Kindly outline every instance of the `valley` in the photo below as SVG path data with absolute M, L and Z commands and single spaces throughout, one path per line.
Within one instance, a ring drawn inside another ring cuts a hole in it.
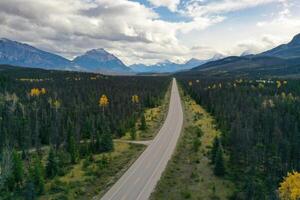
M 192 200 L 300 200 L 300 19 L 298 13 L 299 4 L 296 0 L 262 1 L 252 1 L 220 0 L 216 1 L 192 0 L 183 1 L 129 0 L 110 1 L 106 0 L 91 1 L 75 0 L 70 1 L 0 0 L 0 200 Z

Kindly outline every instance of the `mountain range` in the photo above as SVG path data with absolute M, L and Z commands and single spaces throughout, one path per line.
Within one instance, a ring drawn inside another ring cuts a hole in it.
M 88 51 L 82 55 L 78 56 L 72 60 L 69 60 L 61 56 L 41 50 L 29 45 L 4 38 L 0 40 L 0 64 L 6 64 L 24 67 L 28 67 L 63 70 L 73 70 L 91 72 L 97 72 L 107 74 L 123 74 L 146 73 L 167 73 L 188 70 L 192 68 L 211 61 L 223 58 L 223 55 L 219 54 L 208 60 L 200 60 L 193 58 L 184 64 L 180 64 L 169 61 L 161 62 L 153 65 L 135 64 L 128 67 L 118 58 L 112 54 L 101 48 L 97 49 L 93 49 Z
M 169 73 L 183 71 L 189 70 L 195 67 L 206 63 L 224 58 L 224 55 L 220 54 L 216 54 L 215 56 L 207 60 L 201 60 L 194 58 L 193 58 L 182 64 L 175 63 L 168 60 L 152 65 L 138 64 L 131 65 L 130 68 L 134 71 L 138 73 Z
M 235 74 L 254 74 L 258 75 L 263 74 L 300 74 L 300 34 L 297 34 L 289 43 L 280 45 L 270 50 L 257 54 L 252 54 L 248 52 L 244 52 L 241 56 L 233 56 L 225 57 L 219 53 L 212 58 L 207 60 L 201 60 L 193 58 L 183 64 L 175 63 L 167 60 L 153 65 L 135 64 L 128 67 L 122 61 L 112 54 L 103 49 L 95 49 L 88 51 L 84 54 L 79 56 L 72 60 L 67 59 L 58 55 L 41 50 L 32 46 L 7 39 L 0 39 L 0 64 L 6 64 L 24 67 L 30 67 L 50 69 L 68 70 L 72 70 L 92 72 L 97 72 L 107 74 L 123 74 L 146 73 L 161 73 L 180 72 L 190 74 L 212 74 L 216 75 L 237 73 Z
M 95 49 L 88 51 L 83 55 L 79 56 L 72 60 L 69 60 L 61 56 L 41 50 L 27 44 L 21 43 L 4 38 L 0 40 L 0 64 L 6 64 L 24 67 L 29 67 L 50 69 L 67 70 L 72 70 L 92 72 L 98 72 L 108 74 L 129 74 L 133 73 L 131 69 L 124 64 L 123 62 L 113 55 L 103 49 Z
M 250 75 L 248 74 L 257 75 L 291 75 L 300 74 L 300 34 L 294 36 L 290 43 L 280 45 L 272 49 L 255 55 L 251 54 L 250 55 L 234 56 L 227 57 L 219 60 L 206 63 L 192 69 L 186 74 L 204 74 L 208 75 L 211 74 L 220 76 L 221 75 L 237 74 Z

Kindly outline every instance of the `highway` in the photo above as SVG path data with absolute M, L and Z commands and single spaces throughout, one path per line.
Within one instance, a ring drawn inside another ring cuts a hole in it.
M 175 79 L 173 79 L 169 108 L 167 117 L 162 127 L 157 135 L 148 147 L 123 175 L 110 189 L 101 199 L 104 200 L 145 200 L 149 198 L 154 189 L 175 149 L 178 138 L 179 138 L 183 123 L 183 112 L 177 84 Z

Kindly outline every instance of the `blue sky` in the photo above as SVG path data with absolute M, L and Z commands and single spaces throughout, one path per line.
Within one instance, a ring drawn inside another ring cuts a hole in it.
M 233 55 L 239 55 L 244 52 L 257 53 L 287 42 L 296 34 L 300 33 L 300 0 L 294 0 L 63 0 L 53 0 L 49 1 L 31 0 L 22 1 L 18 0 L 11 0 L 7 1 L 0 1 L 0 37 L 5 37 L 34 45 L 42 49 L 62 55 L 68 58 L 72 58 L 94 48 L 103 48 L 114 54 L 127 64 L 141 63 L 150 64 L 166 60 L 177 62 L 185 62 L 191 58 L 208 59 L 216 54 Z

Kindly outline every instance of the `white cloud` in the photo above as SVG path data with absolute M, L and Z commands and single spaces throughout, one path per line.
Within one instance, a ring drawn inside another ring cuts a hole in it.
M 71 58 L 93 48 L 104 48 L 120 57 L 126 64 L 141 63 L 151 64 L 165 59 L 182 61 L 194 57 L 204 59 L 210 57 L 216 52 L 217 47 L 209 48 L 206 44 L 198 43 L 196 39 L 192 45 L 187 45 L 185 35 L 193 31 L 198 33 L 212 26 L 223 22 L 226 18 L 226 13 L 266 4 L 273 2 L 281 2 L 284 6 L 279 17 L 270 21 L 262 21 L 258 23 L 259 29 L 264 30 L 267 35 L 276 33 L 284 35 L 284 40 L 299 30 L 300 18 L 294 18 L 291 14 L 289 0 L 221 0 L 217 1 L 199 0 L 182 1 L 178 0 L 149 0 L 153 6 L 163 6 L 178 14 L 188 16 L 189 21 L 169 22 L 163 20 L 154 10 L 134 1 L 122 0 L 53 0 L 49 1 L 31 0 L 14 0 L 0 1 L 0 36 L 28 43 L 48 51 L 54 52 Z M 246 46 L 258 51 L 269 46 L 261 40 L 262 34 L 246 40 L 242 40 L 236 43 L 237 48 L 231 52 L 236 53 Z M 229 49 L 229 45 L 217 50 Z M 220 39 L 226 36 L 220 34 Z M 250 43 L 257 44 L 251 47 Z M 196 49 L 195 45 L 202 47 Z M 208 35 L 207 40 L 211 39 Z
M 192 0 L 187 3 L 186 8 L 185 8 L 183 13 L 189 16 L 199 16 L 216 15 L 223 14 L 229 12 L 240 10 L 257 6 L 274 2 L 277 2 L 281 0 L 230 0 L 212 1 L 196 0 Z
M 175 12 L 177 9 L 178 4 L 179 6 L 180 0 L 148 0 L 151 4 L 158 7 L 162 6 L 166 7 L 171 11 Z

